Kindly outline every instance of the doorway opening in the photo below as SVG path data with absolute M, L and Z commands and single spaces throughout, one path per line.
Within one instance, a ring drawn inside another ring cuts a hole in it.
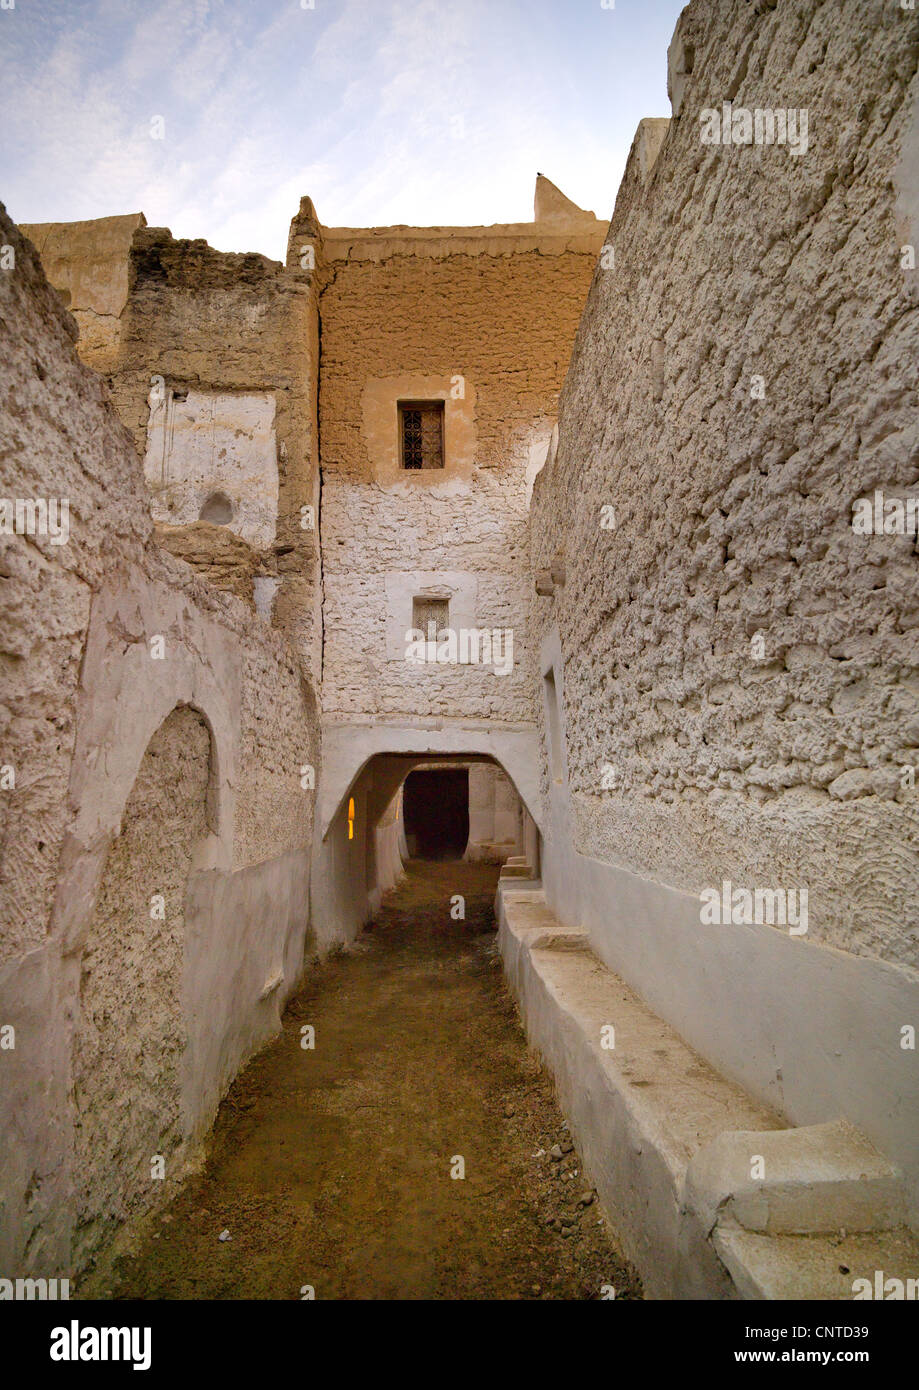
M 410 857 L 436 860 L 462 859 L 469 837 L 469 774 L 467 768 L 440 768 L 412 771 L 403 785 L 403 814 L 406 842 Z

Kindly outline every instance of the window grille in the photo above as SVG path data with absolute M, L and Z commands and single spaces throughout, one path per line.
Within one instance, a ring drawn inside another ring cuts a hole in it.
M 440 401 L 427 402 L 404 402 L 399 405 L 402 468 L 407 469 L 442 469 L 444 465 L 444 403 Z
M 449 626 L 449 603 L 447 599 L 423 597 L 413 597 L 413 628 L 422 632 L 425 640 L 436 640 L 437 634 Z

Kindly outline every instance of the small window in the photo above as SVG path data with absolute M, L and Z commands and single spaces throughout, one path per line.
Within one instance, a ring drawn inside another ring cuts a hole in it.
M 426 640 L 436 640 L 438 633 L 449 626 L 449 599 L 420 596 L 413 598 L 413 611 L 412 624 L 414 629 L 422 632 Z
M 444 469 L 444 401 L 426 402 L 399 402 L 399 415 L 401 462 L 405 470 Z

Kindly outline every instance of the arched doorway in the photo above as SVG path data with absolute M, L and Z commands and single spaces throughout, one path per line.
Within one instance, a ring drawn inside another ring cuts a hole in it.
M 211 733 L 202 714 L 189 706 L 177 707 L 150 739 L 122 816 L 121 831 L 111 845 L 82 956 L 79 1017 L 75 1020 L 72 1060 L 77 1201 L 77 1225 L 74 1244 L 75 1266 L 79 1269 L 126 1219 L 154 1206 L 183 1139 L 179 1071 L 186 1036 L 181 1004 L 186 892 L 194 847 L 206 835 Z

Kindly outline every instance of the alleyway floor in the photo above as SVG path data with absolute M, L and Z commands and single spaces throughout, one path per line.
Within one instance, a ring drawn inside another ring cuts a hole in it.
M 574 1149 L 556 1161 L 550 1149 L 570 1145 L 547 1072 L 529 1051 L 499 966 L 492 908 L 497 872 L 490 866 L 415 861 L 355 947 L 314 968 L 284 1016 L 284 1032 L 239 1075 L 219 1111 L 205 1168 L 153 1222 L 133 1253 L 120 1256 L 109 1274 L 89 1280 L 84 1292 L 117 1298 L 300 1299 L 309 1285 L 318 1299 L 599 1298 L 604 1285 L 614 1287 L 616 1299 L 641 1297 L 639 1280 L 616 1249 Z M 453 894 L 465 897 L 466 921 L 450 919 Z M 315 1049 L 300 1047 L 303 1026 L 315 1028 Z

